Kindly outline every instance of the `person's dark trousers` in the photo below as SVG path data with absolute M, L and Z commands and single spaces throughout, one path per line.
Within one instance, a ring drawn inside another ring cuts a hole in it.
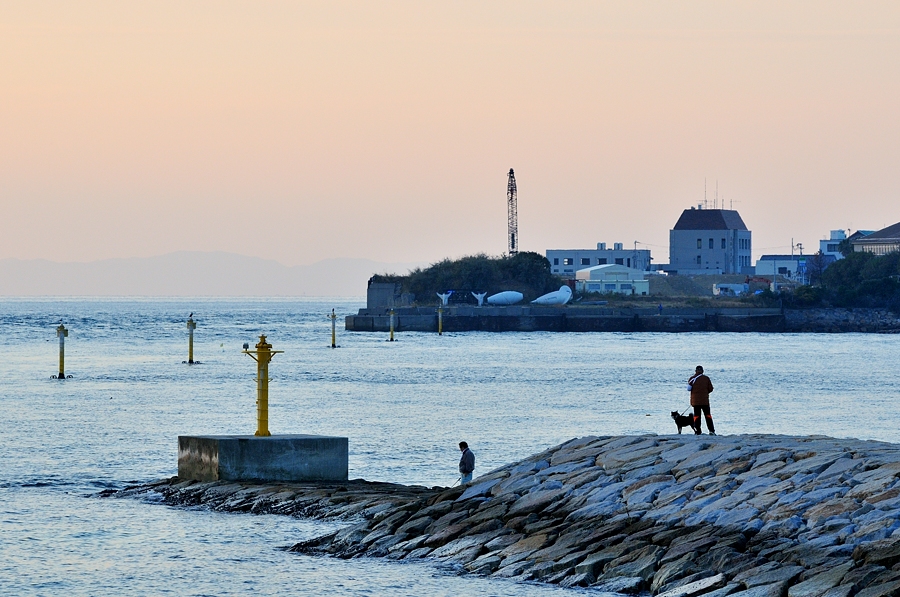
M 707 429 L 711 433 L 715 433 L 715 430 L 709 405 L 705 405 L 701 406 L 694 406 L 694 411 L 693 418 L 695 425 L 695 434 L 700 434 L 701 423 L 700 419 L 701 411 L 705 416 Z

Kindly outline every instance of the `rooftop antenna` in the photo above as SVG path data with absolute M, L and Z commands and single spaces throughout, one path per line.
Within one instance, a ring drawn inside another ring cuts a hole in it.
M 515 177 L 513 168 L 510 168 L 508 175 L 508 188 L 507 192 L 508 214 L 508 252 L 509 256 L 515 256 L 518 252 L 517 215 L 517 190 Z
M 716 178 L 716 183 L 715 200 L 714 209 L 719 209 L 718 192 L 718 181 Z
M 703 204 L 705 209 L 707 206 L 707 180 L 708 179 L 704 178 L 704 200 Z

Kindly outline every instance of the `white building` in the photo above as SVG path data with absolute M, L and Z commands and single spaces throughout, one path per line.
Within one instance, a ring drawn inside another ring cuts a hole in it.
M 819 249 L 823 255 L 832 257 L 836 260 L 842 259 L 843 255 L 840 250 L 840 243 L 848 238 L 844 230 L 831 230 L 829 239 L 819 241 L 820 246 Z
M 649 282 L 644 271 L 617 264 L 603 264 L 576 271 L 576 290 L 583 292 L 614 293 L 630 295 L 649 295 Z
M 806 263 L 808 256 L 800 255 L 763 255 L 756 263 L 756 267 L 755 272 L 757 276 L 769 276 L 774 282 L 774 276 L 781 275 L 790 279 L 803 283 L 807 272 Z
M 620 265 L 639 270 L 650 270 L 651 252 L 647 249 L 624 249 L 622 243 L 614 243 L 613 248 L 608 249 L 606 243 L 597 243 L 597 249 L 546 249 L 546 256 L 551 266 L 551 272 L 566 278 L 574 278 L 577 271 L 593 266 L 611 264 Z

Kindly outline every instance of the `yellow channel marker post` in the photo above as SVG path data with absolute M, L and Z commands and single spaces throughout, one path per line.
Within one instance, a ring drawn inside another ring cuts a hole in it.
M 187 322 L 187 328 L 189 332 L 189 353 L 188 364 L 194 364 L 193 355 L 193 347 L 194 331 L 196 328 L 196 322 L 190 316 Z
M 57 378 L 62 380 L 65 379 L 64 364 L 65 339 L 68 335 L 68 331 L 61 322 L 56 331 L 59 341 L 59 372 Z
M 394 333 L 395 315 L 394 308 L 390 308 L 390 334 L 389 341 L 392 342 L 394 341 Z
M 256 360 L 258 365 L 257 380 L 257 388 L 258 392 L 257 403 L 257 412 L 258 426 L 255 436 L 260 436 L 267 437 L 271 435 L 268 429 L 268 365 L 274 355 L 285 351 L 272 351 L 272 345 L 267 343 L 265 335 L 260 335 L 258 344 L 255 351 L 246 350 L 242 351 Z
M 443 308 L 442 310 L 443 305 L 439 303 L 438 310 L 438 334 L 442 336 L 442 324 Z

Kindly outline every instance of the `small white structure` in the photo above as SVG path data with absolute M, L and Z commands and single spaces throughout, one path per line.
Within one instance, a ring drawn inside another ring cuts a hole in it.
M 582 292 L 614 293 L 632 295 L 649 295 L 649 282 L 646 278 L 646 272 L 616 264 L 605 264 L 583 269 L 576 272 L 576 289 Z
M 522 301 L 524 297 L 521 292 L 513 291 L 504 291 L 488 297 L 487 300 L 488 304 L 493 305 L 513 305 Z
M 749 284 L 745 283 L 741 284 L 713 284 L 713 296 L 737 296 L 747 294 L 749 293 Z
M 756 275 L 770 277 L 781 275 L 792 280 L 804 281 L 806 273 L 806 266 L 807 256 L 801 255 L 762 255 L 756 264 Z
M 570 287 L 566 285 L 562 285 L 559 290 L 543 295 L 532 301 L 532 304 L 543 305 L 566 305 L 572 297 L 572 292 Z
M 829 239 L 819 241 L 819 250 L 823 255 L 832 257 L 836 260 L 842 259 L 843 255 L 840 250 L 840 243 L 848 238 L 844 230 L 831 230 Z

